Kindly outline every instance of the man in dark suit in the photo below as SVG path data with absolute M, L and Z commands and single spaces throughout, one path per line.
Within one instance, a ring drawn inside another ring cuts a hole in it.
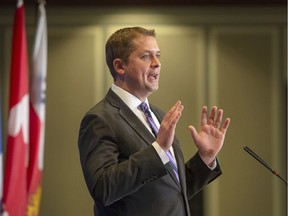
M 206 185 L 220 175 L 221 171 L 216 157 L 223 145 L 226 132 L 231 120 L 227 118 L 222 125 L 223 110 L 217 110 L 216 106 L 212 107 L 211 113 L 207 117 L 207 108 L 203 107 L 201 115 L 201 128 L 198 133 L 192 124 L 189 128 L 193 139 L 198 149 L 197 153 L 185 164 L 178 140 L 174 136 L 177 123 L 183 110 L 183 106 L 179 100 L 166 114 L 153 105 L 149 105 L 148 96 L 158 89 L 158 83 L 160 75 L 160 50 L 157 43 L 154 30 L 149 30 L 139 27 L 133 27 L 120 29 L 110 36 L 106 44 L 106 61 L 114 81 L 105 98 L 87 112 L 81 123 L 78 146 L 80 154 L 80 159 L 86 183 L 90 193 L 94 200 L 94 215 L 103 216 L 190 216 L 188 200 Z M 140 104 L 146 103 L 145 108 Z

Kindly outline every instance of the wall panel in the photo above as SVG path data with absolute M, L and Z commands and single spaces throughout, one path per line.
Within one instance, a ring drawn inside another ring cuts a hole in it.
M 160 90 L 150 97 L 150 101 L 167 111 L 179 98 L 183 103 L 185 108 L 176 132 L 181 141 L 185 159 L 189 158 L 196 151 L 187 128 L 192 122 L 198 128 L 201 108 L 205 104 L 210 107 L 215 104 L 225 111 L 225 117 L 229 116 L 232 120 L 225 145 L 219 156 L 219 161 L 223 170 L 223 175 L 205 189 L 205 216 L 246 215 L 280 216 L 285 215 L 286 197 L 286 189 L 284 185 L 242 149 L 245 144 L 254 150 L 285 176 L 287 172 L 286 119 L 287 60 L 286 45 L 286 11 L 280 8 L 179 8 L 171 9 L 155 8 L 151 9 L 139 8 L 74 8 L 48 9 L 48 46 L 47 109 L 46 139 L 43 186 L 43 196 L 41 206 L 41 215 L 92 215 L 92 201 L 86 188 L 80 165 L 77 146 L 78 131 L 81 118 L 91 106 L 102 98 L 113 81 L 105 64 L 104 47 L 108 36 L 119 27 L 137 25 L 156 29 L 158 41 L 162 54 L 161 60 L 162 66 Z M 4 114 L 3 122 L 5 132 L 10 62 L 11 28 L 14 11 L 0 9 L 0 45 L 3 49 L 0 56 L 1 90 Z M 28 44 L 30 51 L 35 22 L 34 11 L 28 8 L 27 13 Z
M 231 117 L 232 122 L 225 147 L 220 156 L 225 175 L 214 186 L 218 192 L 216 204 L 210 201 L 210 205 L 217 205 L 218 215 L 285 215 L 285 185 L 277 179 L 274 183 L 272 174 L 242 149 L 246 145 L 254 150 L 271 164 L 277 165 L 285 163 L 285 139 L 277 140 L 280 145 L 275 145 L 275 137 L 281 137 L 281 131 L 275 129 L 280 125 L 284 125 L 285 121 L 277 117 L 279 110 L 279 104 L 283 108 L 279 93 L 275 87 L 275 80 L 278 87 L 282 88 L 279 78 L 280 74 L 279 47 L 279 32 L 274 28 L 252 27 L 236 27 L 214 28 L 211 33 L 210 78 L 210 102 L 217 103 L 226 110 L 227 115 Z M 281 166 L 283 175 L 287 175 L 285 169 Z M 209 215 L 215 215 L 212 211 Z

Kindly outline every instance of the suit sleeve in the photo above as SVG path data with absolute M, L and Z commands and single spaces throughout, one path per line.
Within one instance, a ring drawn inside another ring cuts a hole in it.
M 81 123 L 78 144 L 80 155 L 80 160 L 86 183 L 90 193 L 94 200 L 103 203 L 103 205 L 107 206 L 131 194 L 136 191 L 148 182 L 155 180 L 167 174 L 162 162 L 153 146 L 148 146 L 133 154 L 126 160 L 119 160 L 120 153 L 116 132 L 109 124 L 100 117 L 96 115 L 86 115 Z
M 190 160 L 186 162 L 185 167 L 186 176 L 187 194 L 188 199 L 192 198 L 193 194 L 194 195 L 201 190 L 208 184 L 218 177 L 222 172 L 219 165 L 219 163 L 217 160 L 217 166 L 212 172 L 210 168 L 207 167 L 207 166 L 202 160 L 198 153 L 196 153 Z

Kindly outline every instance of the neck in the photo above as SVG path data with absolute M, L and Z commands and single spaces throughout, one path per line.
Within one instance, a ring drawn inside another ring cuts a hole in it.
M 127 92 L 128 92 L 136 97 L 142 102 L 146 101 L 146 100 L 151 93 L 147 94 L 144 95 L 137 91 L 137 90 L 129 88 L 129 87 L 122 82 L 121 81 L 119 82 L 120 81 L 115 81 L 114 84 L 118 87 L 126 91 Z

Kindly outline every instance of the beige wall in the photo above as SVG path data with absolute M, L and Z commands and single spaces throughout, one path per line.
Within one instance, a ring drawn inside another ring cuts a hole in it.
M 150 97 L 150 101 L 167 110 L 178 100 L 182 101 L 186 109 L 177 128 L 177 135 L 181 141 L 186 160 L 196 151 L 187 128 L 190 123 L 199 126 L 200 109 L 204 105 L 211 106 L 215 104 L 225 110 L 225 115 L 232 119 L 224 148 L 219 157 L 224 174 L 205 189 L 205 216 L 253 216 L 257 215 L 270 216 L 283 216 L 286 212 L 286 186 L 243 150 L 245 144 L 254 150 L 285 177 L 287 173 L 286 116 L 286 34 L 286 15 L 284 10 L 279 8 L 224 8 L 158 9 L 154 11 L 142 9 L 121 10 L 73 9 L 51 9 L 47 11 L 48 18 L 49 50 L 48 56 L 46 138 L 43 187 L 43 197 L 41 207 L 41 216 L 62 215 L 92 215 L 92 201 L 85 186 L 80 167 L 77 145 L 79 123 L 85 111 L 102 98 L 111 84 L 111 79 L 104 60 L 104 47 L 107 37 L 115 30 L 123 26 L 138 25 L 156 29 L 161 52 L 162 71 L 159 91 Z M 11 25 L 14 11 L 0 11 L 0 46 L 4 48 L 0 53 L 1 85 L 2 97 L 7 105 L 7 92 L 10 61 Z M 33 39 L 34 21 L 33 10 L 27 10 L 27 29 L 30 43 Z M 8 107 L 4 107 L 5 114 Z

